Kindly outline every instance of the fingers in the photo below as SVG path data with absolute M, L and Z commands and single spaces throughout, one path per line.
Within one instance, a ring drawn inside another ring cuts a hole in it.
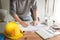
M 38 23 L 38 21 L 34 21 L 33 24 L 35 27 Z
M 36 26 L 37 24 L 38 23 L 34 22 L 33 25 Z
M 28 27 L 30 25 L 26 22 L 25 23 L 23 20 L 21 25 L 25 27 Z

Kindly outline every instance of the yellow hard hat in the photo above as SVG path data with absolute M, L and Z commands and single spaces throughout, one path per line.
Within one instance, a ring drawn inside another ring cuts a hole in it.
M 13 39 L 17 39 L 22 37 L 23 35 L 19 27 L 18 28 L 18 24 L 16 24 L 16 23 L 12 21 L 13 22 L 8 22 L 5 27 L 4 34 L 6 37 Z

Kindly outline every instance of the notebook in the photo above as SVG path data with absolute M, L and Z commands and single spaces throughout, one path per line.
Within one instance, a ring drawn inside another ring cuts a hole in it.
M 36 33 L 38 34 L 44 39 L 52 38 L 53 37 L 60 34 L 60 32 L 58 31 L 53 30 L 55 29 L 49 29 L 51 28 L 47 29 L 42 28 L 41 30 L 41 28 L 37 30 Z

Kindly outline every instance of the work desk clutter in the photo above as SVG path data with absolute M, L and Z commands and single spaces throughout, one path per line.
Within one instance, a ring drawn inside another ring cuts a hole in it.
M 48 35 L 52 36 L 50 34 L 55 34 L 51 32 L 52 29 L 50 30 L 50 27 L 49 30 L 47 29 L 47 26 L 43 24 L 40 23 L 38 23 L 38 25 L 35 26 L 32 26 L 32 24 L 29 25 L 28 27 L 23 27 L 21 25 L 19 25 L 19 23 L 18 24 L 20 27 L 24 31 L 23 34 L 24 36 L 21 38 L 17 40 L 57 40 L 58 37 L 58 40 L 60 40 L 60 35 L 59 35 L 60 33 L 54 36 L 53 36 L 49 38 L 49 36 Z M 6 37 L 4 37 L 5 38 L 5 40 L 12 40 Z M 47 36 L 43 34 L 46 33 L 47 34 Z M 58 30 L 58 33 L 60 30 Z M 46 36 L 45 38 L 44 36 Z M 44 39 L 47 38 L 47 39 Z M 48 31 L 47 30 L 48 30 Z M 57 33 L 57 32 L 56 32 Z

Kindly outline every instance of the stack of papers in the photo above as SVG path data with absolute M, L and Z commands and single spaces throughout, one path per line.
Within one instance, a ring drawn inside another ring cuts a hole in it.
M 38 33 L 42 38 L 46 39 L 59 35 L 60 33 L 59 31 L 55 31 L 55 30 L 48 28 L 50 29 L 46 29 L 40 28 L 42 29 L 39 29 L 35 32 Z

